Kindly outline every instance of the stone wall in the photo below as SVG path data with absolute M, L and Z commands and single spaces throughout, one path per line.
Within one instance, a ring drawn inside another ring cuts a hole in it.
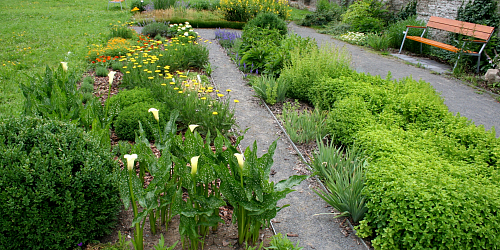
M 452 19 L 456 19 L 459 7 L 463 4 L 467 4 L 470 0 L 417 0 L 417 11 L 418 19 L 423 20 L 426 22 L 429 20 L 430 16 L 435 16 L 447 18 Z M 411 0 L 383 0 L 388 3 L 390 7 L 389 10 L 392 11 L 397 12 L 407 5 Z M 431 32 L 431 37 L 436 40 L 445 41 L 447 34 L 446 32 Z M 330 0 L 330 2 L 334 2 L 339 4 L 347 2 L 351 3 L 355 0 Z M 500 1 L 498 1 L 499 8 L 498 9 L 500 14 Z M 499 36 L 500 38 L 500 32 L 498 32 Z

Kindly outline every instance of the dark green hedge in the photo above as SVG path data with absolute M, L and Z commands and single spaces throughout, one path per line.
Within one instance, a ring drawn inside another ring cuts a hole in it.
M 196 20 L 192 20 L 181 18 L 171 18 L 173 19 L 163 20 L 154 20 L 157 22 L 170 22 L 170 24 L 176 24 L 188 22 L 194 28 L 219 28 L 242 29 L 246 23 L 244 22 L 232 22 L 223 20 L 217 21 Z M 148 24 L 154 21 L 152 20 L 136 20 L 136 22 L 140 25 Z
M 28 117 L 0 121 L 0 249 L 73 249 L 81 242 L 85 243 L 97 239 L 107 233 L 115 223 L 120 204 L 117 187 L 117 182 L 113 174 L 116 165 L 112 160 L 110 153 L 103 150 L 96 140 L 86 134 L 83 130 L 61 122 Z

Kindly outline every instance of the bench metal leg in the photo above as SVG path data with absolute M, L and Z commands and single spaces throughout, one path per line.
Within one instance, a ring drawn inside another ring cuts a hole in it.
M 454 65 L 452 72 L 454 71 L 460 59 L 460 54 L 459 52 L 458 57 Z
M 409 28 L 407 28 L 407 30 L 403 33 L 405 34 L 400 48 L 399 53 L 400 54 L 404 45 L 405 40 L 408 33 Z
M 480 69 L 480 64 L 481 54 L 478 55 L 478 59 L 476 73 L 479 73 Z

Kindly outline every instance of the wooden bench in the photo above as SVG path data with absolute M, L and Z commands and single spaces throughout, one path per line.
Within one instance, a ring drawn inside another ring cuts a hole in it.
M 461 54 L 473 56 L 478 56 L 477 68 L 476 71 L 479 72 L 481 54 L 489 41 L 494 31 L 494 27 L 476 24 L 467 22 L 432 16 L 431 16 L 426 26 L 427 27 L 417 26 L 407 26 L 404 37 L 399 52 L 400 54 L 405 41 L 407 38 L 421 43 L 420 48 L 420 53 L 422 53 L 422 43 L 426 44 L 446 50 L 456 53 L 458 53 L 458 58 L 454 66 L 454 69 L 456 67 Z M 451 45 L 425 38 L 424 37 L 425 33 L 429 28 L 438 29 L 463 35 L 471 39 L 464 39 L 460 48 Z M 424 29 L 421 36 L 407 36 L 408 32 L 410 28 Z M 478 52 L 465 49 L 467 49 L 466 45 L 471 42 L 474 43 L 482 44 Z

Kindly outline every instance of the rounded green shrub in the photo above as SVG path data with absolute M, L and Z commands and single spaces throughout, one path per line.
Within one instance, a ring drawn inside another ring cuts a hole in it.
M 303 101 L 312 102 L 312 91 L 314 83 L 325 76 L 332 78 L 343 76 L 351 75 L 353 71 L 350 67 L 350 63 L 351 59 L 345 48 L 340 48 L 333 46 L 322 46 L 319 48 L 314 48 L 303 54 L 301 50 L 293 49 L 290 53 L 290 63 L 284 66 L 279 77 L 284 81 L 290 84 L 290 88 L 288 89 L 287 96 L 291 98 L 298 99 Z
M 118 168 L 110 154 L 101 148 L 95 139 L 76 126 L 60 122 L 28 117 L 3 120 L 0 124 L 0 224 L 0 249 L 74 249 L 80 242 L 85 243 L 95 240 L 108 233 L 115 223 L 120 204 L 116 178 L 113 171 Z
M 144 27 L 142 30 L 142 34 L 152 38 L 156 37 L 158 35 L 166 37 L 164 36 L 166 36 L 169 29 L 169 26 L 166 24 L 158 22 L 154 22 L 145 26 Z
M 123 109 L 132 105 L 136 103 L 143 102 L 153 103 L 154 99 L 151 90 L 144 88 L 137 87 L 130 90 L 124 90 L 120 91 L 117 95 L 112 96 L 109 100 L 107 100 L 109 108 L 109 115 L 114 119 Z
M 286 22 L 277 15 L 277 14 L 269 12 L 262 12 L 248 22 L 247 23 L 244 28 L 243 31 L 244 33 L 248 28 L 253 27 L 255 27 L 271 29 L 277 29 L 282 36 L 286 35 L 288 30 Z
M 131 105 L 123 109 L 118 115 L 114 124 L 115 132 L 121 140 L 127 140 L 131 141 L 135 140 L 135 135 L 139 133 L 139 121 L 140 121 L 148 139 L 153 140 L 154 139 L 153 132 L 157 130 L 157 122 L 154 118 L 153 114 L 147 111 L 151 108 L 155 108 L 159 110 L 160 128 L 163 128 L 169 118 L 169 111 L 166 106 L 160 103 L 139 102 Z
M 94 96 L 93 93 L 91 93 L 85 92 L 87 93 L 83 93 L 82 96 L 82 103 L 86 103 L 90 101 Z
M 376 123 L 375 117 L 368 108 L 368 104 L 364 101 L 362 97 L 356 96 L 351 96 L 353 97 L 343 99 L 335 103 L 327 118 L 327 125 L 328 133 L 333 136 L 334 140 L 339 143 L 346 145 L 352 144 L 354 142 L 357 132 Z

